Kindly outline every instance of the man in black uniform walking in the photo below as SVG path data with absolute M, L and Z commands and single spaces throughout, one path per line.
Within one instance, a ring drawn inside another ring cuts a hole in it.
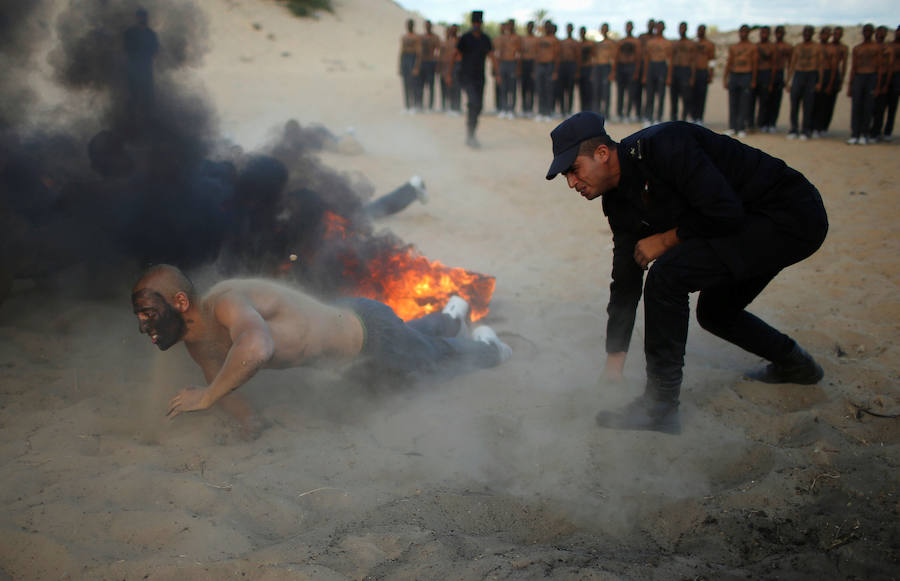
M 770 383 L 815 384 L 823 377 L 823 369 L 795 341 L 744 310 L 780 270 L 812 255 L 824 240 L 828 225 L 821 197 L 807 179 L 782 161 L 728 137 L 685 122 L 669 122 L 646 129 L 615 143 L 605 131 L 603 117 L 589 111 L 569 118 L 551 132 L 554 158 L 546 177 L 552 179 L 561 172 L 570 186 L 590 201 L 600 196 L 613 233 L 613 262 L 608 311 L 606 377 L 620 380 L 635 321 L 636 308 L 643 290 L 645 317 L 646 388 L 643 395 L 619 413 L 601 412 L 596 419 L 602 427 L 680 433 L 678 409 L 689 314 L 689 293 L 700 291 L 696 315 L 702 327 L 728 341 L 771 362 L 766 368 L 747 375 L 753 379 Z
M 483 11 L 473 11 L 471 17 L 472 29 L 462 35 L 457 44 L 457 50 L 461 57 L 461 81 L 467 96 L 467 136 L 466 145 L 473 148 L 481 147 L 475 136 L 475 132 L 479 116 L 482 110 L 485 79 L 485 58 L 489 56 L 491 60 L 496 83 L 500 84 L 499 69 L 493 51 L 493 46 L 490 38 L 481 30 L 483 18 Z

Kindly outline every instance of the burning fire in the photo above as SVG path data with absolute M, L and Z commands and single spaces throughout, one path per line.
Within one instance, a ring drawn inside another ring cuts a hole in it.
M 363 266 L 368 275 L 361 278 L 352 274 L 360 271 L 356 256 L 347 256 L 344 262 L 347 281 L 354 281 L 355 287 L 346 289 L 353 295 L 379 300 L 390 306 L 401 319 L 408 321 L 442 309 L 452 295 L 459 295 L 471 305 L 471 320 L 476 321 L 484 317 L 489 311 L 489 304 L 495 288 L 495 278 L 463 269 L 449 267 L 420 255 L 412 246 L 387 249 Z M 325 240 L 347 240 L 353 234 L 347 232 L 348 220 L 331 212 L 325 212 Z

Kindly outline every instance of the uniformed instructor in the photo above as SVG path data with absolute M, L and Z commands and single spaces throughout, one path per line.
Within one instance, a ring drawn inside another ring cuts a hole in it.
M 499 86 L 501 82 L 498 64 L 494 54 L 493 45 L 489 36 L 482 31 L 483 17 L 483 11 L 472 11 L 471 16 L 471 29 L 462 35 L 457 44 L 457 53 L 461 62 L 461 79 L 467 98 L 467 117 L 466 122 L 467 134 L 466 145 L 473 148 L 479 148 L 480 144 L 475 135 L 479 116 L 482 110 L 485 79 L 485 60 L 487 56 L 491 61 L 495 81 Z
M 604 129 L 605 118 L 592 112 L 580 112 L 560 124 L 551 133 L 554 158 L 546 176 L 548 180 L 562 173 L 570 186 L 588 200 L 600 197 L 613 234 L 613 262 L 608 309 L 606 377 L 620 381 L 634 325 L 637 306 L 643 290 L 645 317 L 646 388 L 643 395 L 619 412 L 600 412 L 596 420 L 603 427 L 680 433 L 678 406 L 689 317 L 689 293 L 700 291 L 696 317 L 703 328 L 736 345 L 771 362 L 766 368 L 748 374 L 749 378 L 770 383 L 816 384 L 823 376 L 823 369 L 791 338 L 744 310 L 780 270 L 812 255 L 824 241 L 829 224 L 819 191 L 801 174 L 780 160 L 731 138 L 690 123 L 679 122 L 662 123 L 614 142 Z

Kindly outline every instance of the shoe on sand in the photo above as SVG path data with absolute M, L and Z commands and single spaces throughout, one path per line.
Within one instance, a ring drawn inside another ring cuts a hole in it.
M 749 379 L 771 384 L 790 383 L 805 385 L 812 385 L 818 383 L 824 376 L 824 369 L 803 349 L 796 343 L 793 349 L 786 358 L 778 362 L 773 362 L 767 365 L 764 369 L 751 371 L 744 375 Z
M 441 312 L 459 320 L 460 326 L 456 336 L 463 337 L 467 335 L 468 329 L 467 320 L 470 308 L 469 304 L 461 297 L 457 295 L 452 295 Z
M 416 191 L 416 195 L 418 199 L 422 204 L 426 204 L 428 201 L 428 196 L 423 179 L 419 175 L 415 175 L 410 178 L 409 183 Z
M 501 362 L 506 360 L 511 356 L 512 352 L 511 348 L 500 340 L 495 331 L 489 326 L 483 325 L 474 329 L 472 333 L 472 339 L 481 342 L 490 344 L 497 348 L 499 352 Z
M 613 429 L 655 431 L 676 435 L 681 433 L 680 417 L 677 403 L 657 401 L 642 395 L 618 412 L 602 411 L 597 414 L 596 421 L 599 426 Z

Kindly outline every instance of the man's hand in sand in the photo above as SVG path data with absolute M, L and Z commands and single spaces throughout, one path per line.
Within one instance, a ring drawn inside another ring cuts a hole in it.
M 205 388 L 184 388 L 174 397 L 169 402 L 167 414 L 167 418 L 171 419 L 183 412 L 200 411 L 208 409 L 211 405 L 208 400 Z

